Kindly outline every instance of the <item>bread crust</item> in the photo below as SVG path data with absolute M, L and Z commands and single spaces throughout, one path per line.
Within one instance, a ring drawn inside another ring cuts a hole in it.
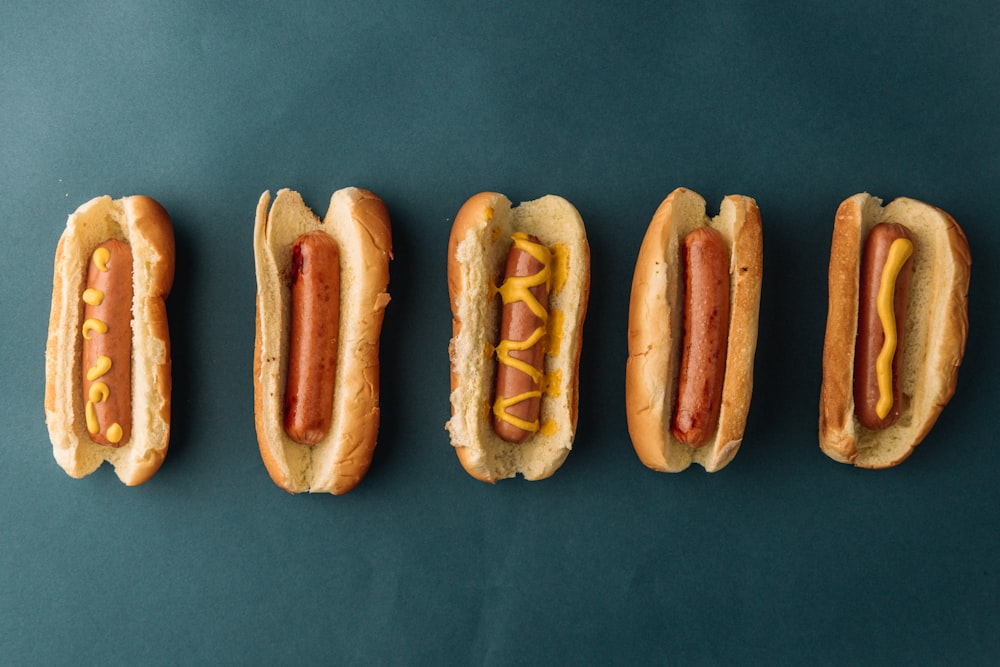
M 449 347 L 452 415 L 446 426 L 461 465 L 473 477 L 488 484 L 520 474 L 528 481 L 548 478 L 564 463 L 572 447 L 578 418 L 579 387 L 578 376 L 584 322 L 590 287 L 590 253 L 583 221 L 575 208 L 566 200 L 553 194 L 513 207 L 509 199 L 500 193 L 482 192 L 467 200 L 456 216 L 450 233 L 448 249 L 448 286 L 453 319 L 453 334 Z M 491 289 L 500 283 L 511 235 L 519 230 L 534 235 L 553 252 L 554 273 L 564 277 L 555 279 L 549 294 L 549 317 L 548 344 L 544 365 L 546 385 L 540 417 L 543 429 L 519 445 L 501 440 L 493 431 L 491 412 L 496 365 L 493 350 L 499 328 L 499 306 Z
M 279 190 L 272 204 L 270 192 L 263 192 L 258 203 L 254 231 L 254 252 L 257 283 L 254 366 L 254 415 L 260 453 L 265 467 L 275 484 L 291 493 L 312 492 L 342 494 L 354 489 L 367 473 L 376 443 L 380 417 L 379 394 L 379 346 L 385 307 L 388 303 L 389 262 L 392 257 L 390 216 L 382 200 L 369 190 L 345 188 L 333 193 L 327 214 L 322 222 L 305 204 L 298 193 L 285 189 Z M 283 425 L 290 309 L 291 246 L 302 232 L 321 230 L 335 239 L 340 249 L 341 289 L 341 313 L 338 342 L 338 361 L 330 432 L 313 447 L 296 443 L 285 433 Z
M 680 472 L 696 462 L 710 473 L 722 469 L 734 458 L 741 444 L 752 392 L 754 360 L 757 338 L 763 257 L 761 215 L 753 198 L 733 194 L 724 198 L 719 215 L 711 219 L 706 215 L 704 198 L 687 188 L 677 188 L 661 203 L 649 224 L 637 258 L 630 297 L 626 375 L 626 410 L 629 432 L 636 452 L 643 465 L 660 472 Z M 687 233 L 702 225 L 720 230 L 730 249 L 730 320 L 722 403 L 716 432 L 708 444 L 696 449 L 677 440 L 671 432 L 670 421 L 676 400 L 683 334 L 683 273 L 682 242 Z
M 967 301 L 971 263 L 968 242 L 962 229 L 950 215 L 933 205 L 902 197 L 883 207 L 882 200 L 862 192 L 843 201 L 836 212 L 828 276 L 829 304 L 823 356 L 823 379 L 820 398 L 819 437 L 821 450 L 834 460 L 866 468 L 885 468 L 900 464 L 925 437 L 956 389 L 958 369 L 964 354 L 968 328 Z M 859 423 L 854 413 L 853 379 L 858 310 L 861 256 L 868 232 L 879 222 L 896 222 L 906 226 L 914 238 L 912 275 L 901 374 L 903 405 L 899 421 L 883 431 L 870 431 Z
M 165 300 L 171 289 L 175 267 L 175 249 L 173 229 L 169 216 L 160 204 L 147 196 L 131 196 L 116 200 L 106 195 L 89 200 L 70 215 L 55 253 L 52 302 L 46 348 L 46 376 L 45 403 L 46 420 L 56 461 L 72 478 L 87 476 L 108 460 L 123 483 L 131 486 L 146 482 L 162 465 L 169 445 L 171 396 L 171 362 L 169 332 Z M 132 393 L 133 427 L 129 442 L 116 449 L 91 442 L 85 427 L 81 381 L 82 341 L 79 334 L 83 309 L 81 295 L 86 285 L 86 266 L 95 247 L 109 238 L 116 238 L 131 245 L 133 257 L 132 355 Z

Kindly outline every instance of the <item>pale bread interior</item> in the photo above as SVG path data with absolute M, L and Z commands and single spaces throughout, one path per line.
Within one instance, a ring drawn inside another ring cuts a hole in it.
M 138 218 L 130 213 L 129 198 L 114 200 L 109 196 L 101 196 L 86 203 L 70 216 L 56 252 L 52 306 L 46 354 L 46 419 L 56 460 L 71 476 L 79 478 L 91 473 L 108 460 L 122 481 L 131 485 L 143 482 L 160 467 L 168 445 L 170 424 L 170 355 L 164 300 L 173 276 L 173 239 L 169 219 L 158 205 L 152 204 L 153 216 Z M 88 435 L 83 414 L 82 377 L 82 293 L 86 286 L 88 266 L 94 247 L 111 238 L 127 242 L 132 248 L 134 289 L 132 311 L 132 429 L 129 441 L 117 448 L 94 443 Z M 147 227 L 151 233 L 139 233 Z
M 335 191 L 323 222 L 307 207 L 298 193 L 282 188 L 271 204 L 269 191 L 262 194 L 258 204 L 254 234 L 258 307 L 258 339 L 256 347 L 255 408 L 259 443 L 263 459 L 276 483 L 291 492 L 315 492 L 344 493 L 354 487 L 368 470 L 379 426 L 379 339 L 384 312 L 390 298 L 386 291 L 391 247 L 388 218 L 381 201 L 369 193 L 354 187 Z M 285 434 L 283 423 L 290 313 L 291 247 L 301 234 L 320 229 L 336 240 L 340 251 L 341 295 L 337 369 L 330 432 L 315 446 L 299 445 Z M 365 205 L 372 203 L 371 216 Z
M 461 234 L 451 261 L 457 264 L 461 286 L 454 298 L 455 317 L 460 323 L 459 333 L 451 341 L 450 354 L 454 381 L 451 395 L 452 417 L 446 425 L 464 466 L 479 479 L 494 481 L 521 474 L 530 481 L 548 477 L 563 463 L 572 447 L 576 425 L 577 391 L 577 365 L 580 353 L 582 324 L 589 290 L 589 249 L 583 222 L 577 210 L 562 197 L 551 195 L 513 207 L 505 196 L 491 193 L 470 213 L 474 220 L 456 220 L 456 232 Z M 498 299 L 490 289 L 502 281 L 502 271 L 513 233 L 519 231 L 534 235 L 553 251 L 554 273 L 565 272 L 565 281 L 550 291 L 548 348 L 544 369 L 549 384 L 542 400 L 540 421 L 544 428 L 521 444 L 509 444 L 497 436 L 491 427 L 496 363 L 491 347 L 497 343 L 499 323 Z

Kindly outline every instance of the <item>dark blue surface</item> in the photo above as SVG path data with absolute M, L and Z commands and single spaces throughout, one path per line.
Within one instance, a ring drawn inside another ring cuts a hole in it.
M 16 664 L 642 663 L 981 664 L 1000 661 L 1000 500 L 997 408 L 1000 149 L 1000 6 L 995 3 L 750 3 L 435 3 L 417 10 L 393 3 L 21 3 L 0 9 L 0 118 L 4 119 L 0 187 L 7 237 L 0 252 L 4 400 L 0 404 L 0 641 L 5 662 Z M 322 213 L 333 190 L 349 185 L 372 188 L 392 213 L 395 252 L 383 341 L 383 427 L 369 477 L 348 496 L 288 496 L 270 482 L 257 453 L 252 413 L 254 284 L 250 229 L 260 192 L 290 186 Z M 442 426 L 448 417 L 446 246 L 451 221 L 465 198 L 483 189 L 503 192 L 516 202 L 555 192 L 578 206 L 591 236 L 593 285 L 582 360 L 581 412 L 575 450 L 558 474 L 545 482 L 481 485 L 461 471 Z M 904 195 L 929 201 L 952 213 L 968 233 L 973 255 L 969 341 L 956 395 L 923 445 L 899 468 L 878 472 L 853 470 L 820 454 L 816 434 L 829 244 L 835 208 L 847 196 L 866 190 L 887 200 Z M 702 193 L 713 210 L 728 192 L 755 196 L 764 219 L 765 265 L 755 392 L 743 449 L 720 473 L 656 474 L 640 465 L 627 438 L 623 401 L 627 306 L 633 264 L 647 223 L 662 198 L 680 184 Z M 174 348 L 174 433 L 167 462 L 149 484 L 129 490 L 106 468 L 81 481 L 69 479 L 53 461 L 41 407 L 53 253 L 67 215 L 87 199 L 104 194 L 155 196 L 175 219 L 178 271 L 168 308 Z

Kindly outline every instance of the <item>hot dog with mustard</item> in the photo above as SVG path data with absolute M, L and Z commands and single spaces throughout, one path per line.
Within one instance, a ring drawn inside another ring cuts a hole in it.
M 453 320 L 453 336 L 450 343 L 452 417 L 446 425 L 462 467 L 475 478 L 489 483 L 520 474 L 531 481 L 552 475 L 568 456 L 575 434 L 578 405 L 578 374 L 582 332 L 590 286 L 589 248 L 583 221 L 575 208 L 563 198 L 551 195 L 515 206 L 503 195 L 486 191 L 469 198 L 454 219 L 448 245 L 448 281 Z
M 72 477 L 83 477 L 109 460 L 119 478 L 128 486 L 144 483 L 159 469 L 167 452 L 170 430 L 171 384 L 171 360 L 165 301 L 174 277 L 175 249 L 172 223 L 158 202 L 140 195 L 114 200 L 107 195 L 87 202 L 70 215 L 56 251 L 52 301 L 46 352 L 46 420 L 56 460 Z
M 522 443 L 540 428 L 539 416 L 544 382 L 544 361 L 548 329 L 548 293 L 551 286 L 551 251 L 535 236 L 516 231 L 511 237 L 512 243 L 507 259 L 503 283 L 497 291 L 502 299 L 501 321 L 496 348 L 497 368 L 495 398 L 493 408 L 495 433 L 506 442 Z
M 863 192 L 845 200 L 838 209 L 834 226 L 829 269 L 829 305 L 823 357 L 823 377 L 820 402 L 819 438 L 822 451 L 835 460 L 868 468 L 887 468 L 901 463 L 922 441 L 955 391 L 958 369 L 964 353 L 968 327 L 967 304 L 971 259 L 965 233 L 950 215 L 930 204 L 901 197 L 883 207 L 881 200 Z

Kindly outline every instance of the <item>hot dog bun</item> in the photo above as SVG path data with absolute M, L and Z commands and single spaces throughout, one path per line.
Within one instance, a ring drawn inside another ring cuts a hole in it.
M 927 434 L 956 389 L 958 368 L 964 353 L 968 327 L 967 302 L 971 260 L 967 239 L 956 221 L 944 211 L 915 199 L 899 198 L 882 208 L 882 200 L 863 192 L 845 200 L 836 213 L 829 269 L 829 305 L 823 359 L 823 378 L 820 401 L 819 436 L 821 450 L 835 460 L 867 468 L 886 468 L 901 463 Z M 858 324 L 860 266 L 864 242 L 870 230 L 880 222 L 897 222 L 908 228 L 913 238 L 913 264 L 903 346 L 901 415 L 897 423 L 881 431 L 867 430 L 857 420 L 853 395 L 855 340 Z
M 677 188 L 661 203 L 648 226 L 636 263 L 630 300 L 626 378 L 626 408 L 629 432 L 638 457 L 648 467 L 659 472 L 679 472 L 695 462 L 711 473 L 731 462 L 741 444 L 752 391 L 762 272 L 762 230 L 759 209 L 752 198 L 733 194 L 724 198 L 718 217 L 708 218 L 704 198 L 685 188 Z M 687 233 L 700 226 L 710 226 L 720 231 L 729 247 L 730 312 L 721 408 L 716 430 L 709 443 L 697 449 L 677 440 L 671 432 L 671 419 L 676 399 L 683 333 L 684 279 L 681 246 Z
M 520 474 L 531 481 L 548 477 L 565 461 L 574 440 L 578 406 L 578 374 L 582 330 L 589 294 L 590 254 L 583 222 L 577 210 L 563 198 L 551 195 L 513 207 L 509 199 L 500 193 L 484 192 L 471 197 L 458 212 L 451 230 L 448 251 L 448 280 L 453 322 L 453 337 L 450 344 L 452 415 L 446 426 L 462 466 L 475 478 L 490 483 Z M 515 231 L 533 235 L 552 251 L 552 286 L 549 294 L 547 347 L 544 363 L 545 387 L 541 403 L 541 430 L 519 445 L 505 442 L 492 429 L 492 410 L 496 363 L 493 347 L 497 342 L 500 308 L 494 291 L 501 281 L 511 238 Z
M 387 290 L 389 261 L 392 256 L 390 219 L 384 203 L 374 193 L 354 187 L 335 191 L 323 222 L 307 207 L 298 193 L 285 189 L 279 190 L 272 204 L 269 191 L 262 194 L 257 207 L 254 240 L 257 287 L 254 369 L 254 412 L 259 447 L 265 466 L 276 485 L 292 493 L 308 492 L 346 493 L 355 487 L 367 473 L 375 445 L 379 423 L 379 346 L 384 310 L 390 299 Z M 301 234 L 318 229 L 333 237 L 340 249 L 340 314 L 338 355 L 331 428 L 317 445 L 308 446 L 295 443 L 284 430 L 283 415 L 288 363 L 292 245 Z
M 140 195 L 117 200 L 105 195 L 88 201 L 71 214 L 56 249 L 52 301 L 46 351 L 45 413 L 55 459 L 70 476 L 80 478 L 96 470 L 104 461 L 110 461 L 122 483 L 136 486 L 148 480 L 160 467 L 167 452 L 170 429 L 171 387 L 171 358 L 165 299 L 172 286 L 175 265 L 173 228 L 167 212 L 154 200 Z M 132 436 L 120 447 L 110 447 L 94 443 L 88 434 L 84 412 L 82 381 L 82 315 L 85 308 L 81 296 L 86 286 L 87 268 L 95 247 L 109 239 L 117 239 L 131 245 L 133 265 L 131 376 Z

